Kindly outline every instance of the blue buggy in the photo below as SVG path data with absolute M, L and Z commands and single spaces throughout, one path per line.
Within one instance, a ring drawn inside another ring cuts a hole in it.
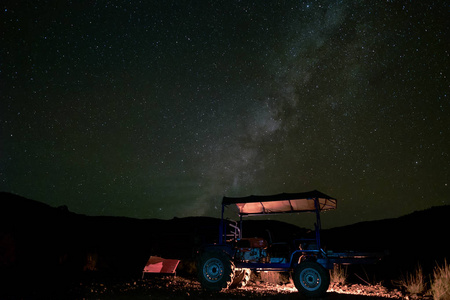
M 330 283 L 330 275 L 329 270 L 333 268 L 335 264 L 374 263 L 381 258 L 376 254 L 368 253 L 324 251 L 321 247 L 320 231 L 321 229 L 320 212 L 337 208 L 337 200 L 318 191 L 314 190 L 310 192 L 298 193 L 285 193 L 268 196 L 252 196 L 237 198 L 224 197 L 222 203 L 222 210 L 218 243 L 204 246 L 198 251 L 198 278 L 203 288 L 212 291 L 219 291 L 234 286 L 244 285 L 249 279 L 251 271 L 267 271 L 290 272 L 293 281 L 298 291 L 308 297 L 320 297 L 327 291 Z M 310 238 L 300 238 L 284 243 L 272 243 L 262 238 L 256 237 L 243 237 L 242 218 L 250 216 L 295 213 L 308 212 L 315 213 L 316 217 L 314 236 Z M 224 218 L 225 208 L 234 205 L 238 208 L 239 222 L 227 222 Z

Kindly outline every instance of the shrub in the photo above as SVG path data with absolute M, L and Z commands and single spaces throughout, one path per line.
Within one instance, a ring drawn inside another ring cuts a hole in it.
M 334 286 L 340 285 L 344 285 L 347 279 L 347 268 L 342 266 L 338 264 L 335 264 L 333 269 L 331 272 L 331 277 L 330 279 L 331 285 L 336 285 Z
M 408 293 L 413 294 L 420 294 L 424 292 L 426 287 L 425 284 L 422 268 L 419 264 L 414 274 L 408 274 L 407 273 L 406 278 L 402 278 L 399 283 L 399 285 L 405 288 Z
M 433 273 L 434 277 L 431 283 L 431 290 L 434 300 L 446 300 L 450 299 L 450 267 L 445 259 L 443 267 L 437 265 L 435 268 Z

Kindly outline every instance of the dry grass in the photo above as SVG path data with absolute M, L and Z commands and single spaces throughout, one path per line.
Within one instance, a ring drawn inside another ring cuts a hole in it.
M 434 277 L 431 283 L 431 290 L 433 297 L 433 299 L 438 300 L 446 300 L 450 299 L 450 267 L 445 259 L 443 267 L 437 265 L 435 268 L 433 273 Z
M 413 294 L 420 294 L 426 291 L 426 285 L 422 269 L 423 268 L 419 265 L 416 270 L 414 274 L 408 274 L 407 273 L 406 278 L 402 278 L 399 282 L 399 285 L 405 288 L 408 293 Z
M 337 286 L 342 285 L 344 285 L 347 279 L 347 268 L 342 266 L 338 264 L 335 264 L 333 269 L 331 272 L 330 281 L 331 285 Z

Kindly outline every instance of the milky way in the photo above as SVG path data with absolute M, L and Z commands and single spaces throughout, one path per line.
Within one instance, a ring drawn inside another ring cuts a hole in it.
M 144 218 L 168 218 L 198 215 L 219 216 L 221 197 L 309 191 L 315 189 L 338 199 L 338 211 L 327 213 L 326 227 L 397 216 L 438 205 L 450 204 L 450 115 L 448 69 L 448 5 L 443 1 L 291 1 L 273 2 L 227 1 L 199 2 L 177 1 L 93 1 L 81 4 L 33 1 L 28 3 L 2 4 L 0 107 L 0 190 L 14 193 L 56 206 L 67 205 L 71 211 L 92 215 L 111 215 Z

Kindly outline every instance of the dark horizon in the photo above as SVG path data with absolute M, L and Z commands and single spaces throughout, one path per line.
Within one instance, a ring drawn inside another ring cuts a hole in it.
M 171 218 L 139 218 L 117 215 L 95 215 L 83 214 L 73 211 L 67 205 L 53 206 L 43 202 L 28 198 L 12 193 L 0 191 L 0 203 L 6 210 L 11 209 L 10 213 L 17 214 L 19 205 L 21 209 L 43 209 L 42 211 L 50 210 L 54 213 L 58 211 L 62 213 L 69 213 L 77 216 L 93 218 L 112 218 L 145 221 L 155 220 L 156 221 L 168 221 L 187 218 L 211 218 L 220 221 L 220 215 L 216 216 L 186 216 L 180 217 L 174 216 Z M 244 216 L 243 221 L 278 221 L 294 225 L 302 229 L 314 230 L 314 224 L 316 221 L 316 217 L 314 213 L 307 212 L 299 213 L 271 214 L 256 216 Z M 428 212 L 436 209 L 440 210 L 448 208 L 450 209 L 450 205 L 444 205 L 440 206 L 434 206 L 421 210 L 417 210 L 407 214 L 390 218 L 366 220 L 356 222 L 342 225 L 335 225 L 329 220 L 330 214 L 334 210 L 321 212 L 321 221 L 323 230 L 336 229 L 342 228 L 350 226 L 350 227 L 372 222 L 387 221 L 404 218 L 419 213 Z M 224 217 L 229 220 L 239 221 L 238 210 L 232 205 L 226 208 Z M 339 216 L 338 210 L 334 212 Z M 18 205 L 17 200 L 20 202 Z
M 450 111 L 448 69 L 450 64 L 446 35 L 449 31 L 446 1 L 404 3 L 388 1 L 370 3 L 345 1 L 292 1 L 261 3 L 226 1 L 207 3 L 117 1 L 53 4 L 44 0 L 31 3 L 13 2 L 2 5 L 0 80 L 0 189 L 54 206 L 67 205 L 70 211 L 82 214 L 166 219 L 188 216 L 220 217 L 222 196 L 237 197 L 318 190 L 338 199 L 338 210 L 324 214 L 323 226 L 334 227 L 369 220 L 393 218 L 431 207 L 450 204 Z

